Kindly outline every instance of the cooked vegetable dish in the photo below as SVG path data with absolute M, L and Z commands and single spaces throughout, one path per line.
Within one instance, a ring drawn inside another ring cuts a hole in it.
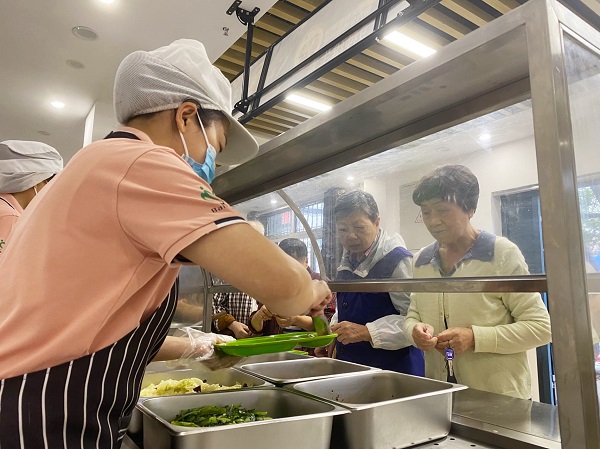
M 239 405 L 229 405 L 224 407 L 214 406 L 208 406 L 186 410 L 182 410 L 174 419 L 171 424 L 180 426 L 193 427 L 209 427 L 243 423 L 273 419 L 267 415 L 267 412 L 259 411 L 254 409 L 248 410 L 243 408 Z
M 248 386 L 244 384 L 237 383 L 232 386 L 225 386 L 217 383 L 215 384 L 211 384 L 198 378 L 185 378 L 187 379 L 177 380 L 168 379 L 160 382 L 156 385 L 152 384 L 141 390 L 140 395 L 142 397 L 148 397 L 163 396 L 194 393 L 201 392 L 207 392 L 234 389 L 239 389 Z

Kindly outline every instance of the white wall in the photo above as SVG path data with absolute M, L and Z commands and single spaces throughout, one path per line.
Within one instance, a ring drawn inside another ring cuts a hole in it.
M 462 164 L 468 166 L 478 178 L 480 186 L 480 196 L 478 209 L 472 220 L 475 227 L 501 235 L 498 194 L 525 190 L 537 185 L 538 181 L 535 149 L 533 136 L 510 143 L 471 153 L 468 157 L 453 158 L 451 150 L 443 163 L 452 164 Z M 416 250 L 433 240 L 422 223 L 415 223 L 420 209 L 412 203 L 411 192 L 414 184 L 425 174 L 435 167 L 425 160 L 422 166 L 386 177 L 366 179 L 363 184 L 365 190 L 373 194 L 379 205 L 382 219 L 382 226 L 389 232 L 398 232 L 402 234 L 410 249 Z M 597 145 L 579 140 L 576 156 L 577 160 L 578 175 L 583 176 L 593 173 L 600 173 L 600 153 L 597 149 Z M 404 195 L 400 196 L 404 186 Z

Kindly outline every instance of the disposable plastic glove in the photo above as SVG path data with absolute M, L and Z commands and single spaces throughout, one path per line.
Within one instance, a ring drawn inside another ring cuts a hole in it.
M 211 333 L 206 333 L 190 327 L 185 327 L 178 329 L 173 336 L 188 338 L 189 343 L 188 347 L 182 354 L 180 359 L 173 362 L 179 367 L 188 367 L 198 362 L 212 370 L 230 367 L 236 363 L 242 358 L 224 355 L 221 351 L 215 350 L 215 344 L 235 341 L 235 338 L 226 335 Z

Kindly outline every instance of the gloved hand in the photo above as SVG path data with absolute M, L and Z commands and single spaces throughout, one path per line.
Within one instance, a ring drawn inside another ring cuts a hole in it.
M 188 367 L 192 364 L 200 362 L 205 366 L 212 370 L 224 368 L 232 366 L 240 360 L 240 357 L 227 356 L 219 351 L 215 351 L 215 344 L 235 341 L 235 338 L 226 335 L 211 333 L 206 333 L 190 327 L 182 327 L 176 331 L 174 336 L 188 338 L 189 343 L 188 347 L 182 354 L 180 359 L 176 361 L 177 366 L 184 366 Z
M 214 352 L 214 345 L 218 343 L 223 343 L 235 341 L 235 338 L 225 335 L 213 333 L 206 333 L 191 327 L 182 327 L 175 332 L 174 336 L 179 337 L 187 337 L 189 342 L 187 350 L 182 353 L 181 358 L 184 359 L 188 358 L 200 361 L 205 360 L 213 356 Z

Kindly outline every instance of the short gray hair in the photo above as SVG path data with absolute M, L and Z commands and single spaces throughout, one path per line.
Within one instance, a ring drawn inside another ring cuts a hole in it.
M 365 214 L 371 222 L 375 223 L 379 215 L 378 207 L 373 196 L 366 192 L 359 190 L 354 190 L 339 197 L 334 208 L 334 215 L 336 220 L 342 217 L 345 217 L 357 212 Z
M 461 165 L 444 165 L 432 171 L 423 177 L 417 184 L 413 193 L 413 202 L 420 207 L 424 202 L 438 197 L 444 201 L 453 202 L 459 206 L 465 212 L 475 211 L 477 207 L 479 194 L 479 186 L 478 181 L 474 174 L 465 166 Z

